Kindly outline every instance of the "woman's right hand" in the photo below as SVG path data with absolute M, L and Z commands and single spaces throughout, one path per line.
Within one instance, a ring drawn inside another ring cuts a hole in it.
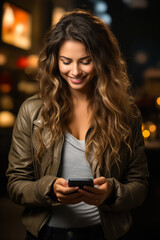
M 58 202 L 60 202 L 62 204 L 76 204 L 81 202 L 83 198 L 83 195 L 77 191 L 80 188 L 78 187 L 70 187 L 69 188 L 68 183 L 65 179 L 61 178 L 57 178 L 53 185 L 53 190 L 55 195 L 56 195 Z

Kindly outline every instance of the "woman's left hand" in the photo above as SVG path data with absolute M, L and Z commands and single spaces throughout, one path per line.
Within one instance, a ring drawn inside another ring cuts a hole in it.
M 95 179 L 94 180 L 94 185 L 98 186 L 96 187 L 84 186 L 83 189 L 78 189 L 78 192 L 84 195 L 82 202 L 83 201 L 90 205 L 94 205 L 98 207 L 100 205 L 108 198 L 111 196 L 113 190 L 113 186 L 110 182 L 109 183 L 105 177 L 100 177 Z

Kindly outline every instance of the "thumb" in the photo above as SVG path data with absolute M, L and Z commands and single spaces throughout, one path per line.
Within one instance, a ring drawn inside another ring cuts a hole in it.
M 56 183 L 65 187 L 69 185 L 68 184 L 67 181 L 63 178 L 58 178 L 56 181 Z
M 98 177 L 100 178 L 95 178 L 94 181 L 94 185 L 101 185 L 105 183 L 107 181 L 105 177 Z

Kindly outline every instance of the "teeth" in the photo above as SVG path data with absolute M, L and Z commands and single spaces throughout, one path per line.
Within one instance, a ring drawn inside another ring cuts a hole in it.
M 71 80 L 76 81 L 82 81 L 84 79 L 82 78 L 70 78 Z

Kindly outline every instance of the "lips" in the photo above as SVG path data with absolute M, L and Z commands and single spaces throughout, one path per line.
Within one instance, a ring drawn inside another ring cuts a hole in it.
M 68 76 L 71 82 L 75 84 L 79 84 L 83 82 L 86 77 L 86 76 L 79 78 L 75 78 Z

